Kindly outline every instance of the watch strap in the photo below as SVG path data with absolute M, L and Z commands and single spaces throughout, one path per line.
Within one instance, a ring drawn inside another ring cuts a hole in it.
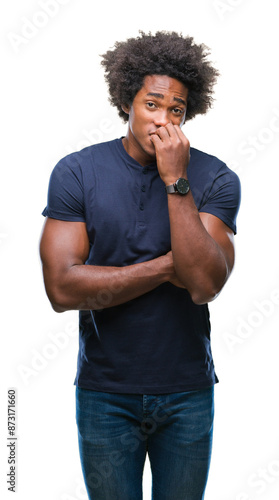
M 165 187 L 166 188 L 166 192 L 169 194 L 172 194 L 177 192 L 175 184 L 172 184 Z

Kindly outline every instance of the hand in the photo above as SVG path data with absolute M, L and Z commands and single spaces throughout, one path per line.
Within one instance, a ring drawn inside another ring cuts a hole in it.
M 169 282 L 176 286 L 180 288 L 186 288 L 181 282 L 178 278 L 174 269 L 173 263 L 172 252 L 173 251 L 171 251 L 166 254 L 166 255 L 170 257 L 170 263 L 172 267 L 172 276 L 170 280 L 169 278 Z
M 187 168 L 190 158 L 190 143 L 178 125 L 174 125 L 170 122 L 165 126 L 159 127 L 155 133 L 150 136 L 155 149 L 158 170 L 161 177 L 167 186 L 168 185 L 172 184 L 180 177 L 187 177 Z

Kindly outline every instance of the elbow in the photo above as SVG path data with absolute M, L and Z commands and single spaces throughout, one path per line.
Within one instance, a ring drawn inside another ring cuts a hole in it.
M 64 312 L 71 309 L 70 308 L 66 302 L 65 297 L 56 289 L 46 289 L 46 292 L 49 300 L 52 307 L 55 312 L 60 313 Z
M 50 301 L 51 305 L 53 309 L 56 313 L 61 313 L 67 311 L 68 309 L 64 307 L 59 304 L 52 301 Z
M 215 300 L 220 293 L 223 287 L 223 285 L 221 286 L 217 286 L 213 284 L 209 285 L 198 288 L 193 289 L 190 293 L 191 298 L 194 304 L 198 305 L 202 305 L 206 304 Z
M 69 284 L 65 277 L 65 273 L 57 272 L 55 273 L 50 271 L 47 266 L 43 267 L 43 278 L 45 289 L 46 294 L 52 307 L 55 312 L 59 313 L 74 309 L 72 306 L 73 302 L 73 293 L 70 293 L 73 287 Z
M 56 296 L 56 297 L 49 298 L 50 302 L 52 307 L 55 312 L 60 313 L 68 311 L 74 309 L 74 307 L 71 307 L 69 303 L 67 302 L 65 298 Z
M 200 294 L 198 291 L 196 291 L 191 294 L 191 298 L 194 304 L 199 305 L 203 305 L 213 301 L 219 294 L 221 292 L 209 292 L 205 293 L 204 289 Z
M 198 278 L 190 291 L 191 298 L 193 302 L 197 305 L 201 305 L 206 304 L 215 300 L 219 295 L 225 284 L 228 279 L 229 275 L 228 269 L 227 268 L 217 275 L 216 274 L 213 276 L 204 278 L 204 276 L 200 276 L 200 280 Z

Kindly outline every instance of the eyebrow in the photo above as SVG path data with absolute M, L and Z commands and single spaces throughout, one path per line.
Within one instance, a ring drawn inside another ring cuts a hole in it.
M 146 95 L 150 96 L 148 95 L 152 96 L 162 99 L 164 98 L 164 95 L 159 93 L 156 93 L 150 92 Z M 186 106 L 186 102 L 182 99 L 177 97 L 174 97 L 173 100 L 178 102 Z

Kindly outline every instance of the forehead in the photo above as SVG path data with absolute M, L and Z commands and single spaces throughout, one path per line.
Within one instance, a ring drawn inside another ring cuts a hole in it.
M 151 93 L 155 93 L 163 95 L 167 99 L 171 99 L 174 97 L 178 97 L 186 101 L 188 94 L 188 90 L 186 86 L 181 82 L 174 78 L 164 75 L 149 75 L 144 78 L 143 85 L 141 89 L 138 94 L 142 96 Z

